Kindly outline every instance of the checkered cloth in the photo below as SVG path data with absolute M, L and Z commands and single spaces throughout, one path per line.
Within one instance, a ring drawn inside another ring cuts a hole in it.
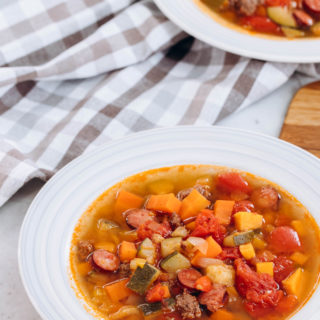
M 221 51 L 189 36 L 164 17 L 152 0 L 134 1 L 130 0 L 2 0 L 0 15 L 0 126 L 1 141 L 0 148 L 0 206 L 24 184 L 35 177 L 45 180 L 75 157 L 111 139 L 137 131 L 156 127 L 187 124 L 210 125 L 232 113 L 260 99 L 283 84 L 297 69 L 317 78 L 320 73 L 319 65 L 307 65 L 268 63 L 249 59 Z

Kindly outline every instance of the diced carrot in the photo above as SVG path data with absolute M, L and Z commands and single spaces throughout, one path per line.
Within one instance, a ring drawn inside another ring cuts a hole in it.
M 114 208 L 116 214 L 120 214 L 124 212 L 129 209 L 136 208 L 140 208 L 145 200 L 143 198 L 132 193 L 124 190 L 120 190 L 118 193 Z
M 204 292 L 208 292 L 213 288 L 211 279 L 207 276 L 203 276 L 196 280 L 195 287 L 197 289 Z
M 214 205 L 214 213 L 216 217 L 217 217 L 220 224 L 225 225 L 229 225 L 231 220 L 231 217 L 233 210 L 235 202 L 236 201 L 226 200 L 217 200 Z
M 191 222 L 185 225 L 185 227 L 189 230 L 194 230 L 196 226 L 195 221 Z
M 146 295 L 146 301 L 150 303 L 154 302 L 158 302 L 170 297 L 170 292 L 168 287 L 169 286 L 159 283 L 150 289 L 148 291 Z
M 193 189 L 189 195 L 187 197 L 183 199 L 181 207 L 180 212 L 179 212 L 182 219 L 183 220 L 193 217 L 195 217 L 200 211 L 204 209 L 210 205 L 210 201 L 208 200 L 203 196 L 195 189 Z
M 168 193 L 170 194 L 153 195 L 150 197 L 147 203 L 146 208 L 150 210 L 161 211 L 161 212 L 174 213 L 172 212 L 178 213 L 180 209 L 181 205 L 181 201 L 177 199 L 173 193 Z
M 132 294 L 132 291 L 126 286 L 129 280 L 128 279 L 124 279 L 107 285 L 104 287 L 108 294 L 112 302 L 118 302 L 126 298 Z
M 128 262 L 135 258 L 137 253 L 137 250 L 134 243 L 132 242 L 124 241 L 120 243 L 119 250 L 119 257 L 122 263 L 123 262 Z
M 192 259 L 191 261 L 192 265 L 197 266 L 198 266 L 198 261 L 199 259 L 204 257 L 207 258 L 214 258 L 218 256 L 222 251 L 222 249 L 220 245 L 211 237 L 213 236 L 209 236 L 206 240 L 208 244 L 207 254 L 204 254 L 199 251 L 198 251 Z
M 92 269 L 91 265 L 87 262 L 82 262 L 77 265 L 77 273 L 82 276 L 86 276 Z
M 218 309 L 217 311 L 210 316 L 210 320 L 235 320 L 235 319 L 232 313 L 224 309 Z

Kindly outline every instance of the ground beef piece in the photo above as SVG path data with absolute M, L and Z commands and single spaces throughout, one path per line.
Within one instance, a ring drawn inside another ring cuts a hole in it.
M 176 306 L 179 312 L 180 312 L 183 319 L 189 319 L 200 318 L 201 316 L 201 312 L 199 304 L 196 298 L 190 294 L 189 294 L 187 290 L 184 290 L 184 292 L 176 297 Z
M 92 253 L 95 249 L 92 241 L 84 240 L 82 240 L 78 242 L 78 247 L 77 245 L 78 252 L 78 256 L 81 261 L 85 261 L 90 253 Z
M 262 5 L 264 2 L 264 0 L 229 0 L 229 4 L 231 8 L 232 7 L 236 10 L 243 14 L 248 16 L 253 15 L 259 5 Z
M 123 263 L 121 264 L 120 265 L 118 271 L 119 276 L 122 278 L 128 278 L 131 274 L 130 264 L 128 263 Z
M 175 229 L 180 226 L 182 225 L 182 221 L 180 215 L 174 212 L 170 217 L 169 221 L 174 230 Z
M 210 189 L 210 187 L 205 185 L 196 184 L 194 187 L 186 189 L 181 190 L 177 195 L 177 198 L 181 201 L 189 195 L 193 189 L 195 189 L 202 195 L 206 198 L 211 201 L 212 197 L 212 195 L 209 189 Z
M 225 298 L 226 294 L 226 288 L 224 285 L 213 283 L 213 287 L 209 292 L 205 292 L 200 294 L 199 299 L 200 304 L 206 305 L 208 310 L 212 312 L 216 312 L 218 309 L 223 307 L 224 305 Z

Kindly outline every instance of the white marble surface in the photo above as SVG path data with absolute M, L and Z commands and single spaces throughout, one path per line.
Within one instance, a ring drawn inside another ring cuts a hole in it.
M 41 181 L 32 181 L 22 189 L 9 201 L 4 206 L 0 208 L 0 250 L 1 254 L 0 265 L 0 320 L 37 320 L 41 319 L 30 303 L 24 290 L 21 282 L 18 270 L 17 253 L 17 248 L 19 232 L 25 213 L 32 200 L 43 185 Z M 244 110 L 230 116 L 219 123 L 219 125 L 241 128 L 256 131 L 274 136 L 278 136 L 280 132 L 287 108 L 296 90 L 311 80 L 301 76 L 295 76 L 285 85 L 264 99 Z

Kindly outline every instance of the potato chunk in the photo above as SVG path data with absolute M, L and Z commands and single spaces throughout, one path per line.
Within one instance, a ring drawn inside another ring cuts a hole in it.
M 228 286 L 233 286 L 235 281 L 235 271 L 233 267 L 229 265 L 221 264 L 223 265 L 211 265 L 206 268 L 206 274 L 212 281 L 214 283 L 222 284 Z

